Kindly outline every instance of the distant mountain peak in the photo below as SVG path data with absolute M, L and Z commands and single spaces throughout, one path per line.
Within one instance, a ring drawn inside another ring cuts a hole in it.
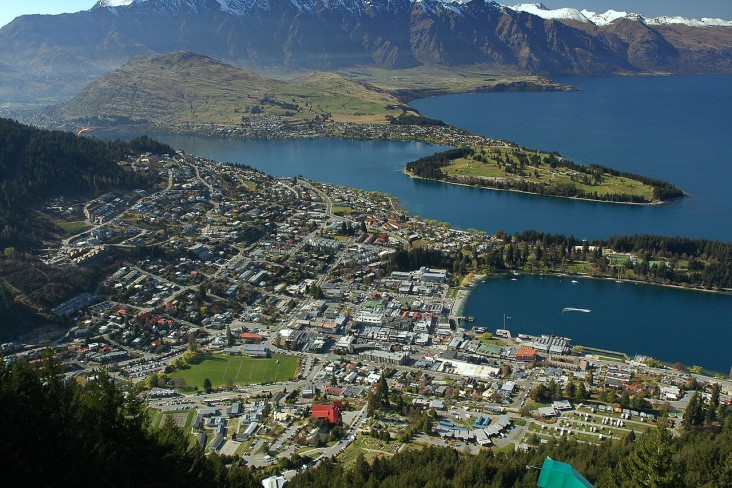
M 22 16 L 0 29 L 0 101 L 26 99 L 45 94 L 74 94 L 99 74 L 121 66 L 136 56 L 187 50 L 199 52 L 250 70 L 275 68 L 329 70 L 355 66 L 371 65 L 389 68 L 410 68 L 422 65 L 456 66 L 478 64 L 536 74 L 562 75 L 650 72 L 696 73 L 732 73 L 732 27 L 732 22 L 716 19 L 691 20 L 678 17 L 645 18 L 638 14 L 614 11 L 599 13 L 571 8 L 550 9 L 541 2 L 527 2 L 508 7 L 489 0 L 99 0 L 90 11 L 56 16 Z
M 600 13 L 584 9 L 566 8 L 551 9 L 540 3 L 525 3 L 506 7 L 517 12 L 525 12 L 545 19 L 570 20 L 602 26 L 606 26 L 620 19 L 625 19 L 639 22 L 649 25 L 667 25 L 678 24 L 699 27 L 719 26 L 732 27 L 732 21 L 706 18 L 700 19 L 690 19 L 682 17 L 674 17 L 664 16 L 652 18 L 647 18 L 638 13 L 612 10 Z
M 128 6 L 135 2 L 141 0 L 99 0 L 97 7 L 115 7 Z M 146 1 L 142 0 L 140 1 Z

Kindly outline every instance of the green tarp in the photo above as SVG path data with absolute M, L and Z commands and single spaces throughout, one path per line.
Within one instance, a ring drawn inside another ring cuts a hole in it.
M 580 474 L 569 464 L 564 463 L 547 458 L 543 463 L 537 485 L 540 488 L 593 488 L 593 485 Z

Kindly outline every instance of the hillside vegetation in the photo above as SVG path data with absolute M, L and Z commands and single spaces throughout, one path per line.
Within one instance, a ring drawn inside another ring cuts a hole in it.
M 49 199 L 54 196 L 95 194 L 116 187 L 132 188 L 145 186 L 145 180 L 133 172 L 123 168 L 116 162 L 131 153 L 154 152 L 175 152 L 172 148 L 142 137 L 129 142 L 115 141 L 104 141 L 82 137 L 66 132 L 41 130 L 6 119 L 0 119 L 0 248 L 10 245 L 25 247 L 43 237 L 44 232 L 25 206 L 30 203 Z
M 407 171 L 415 176 L 480 187 L 523 191 L 538 194 L 616 202 L 639 203 L 659 202 L 684 197 L 682 190 L 666 182 L 638 175 L 622 172 L 598 165 L 579 165 L 553 153 L 545 153 L 514 147 L 464 147 L 425 157 L 407 164 Z
M 53 112 L 52 116 L 56 121 L 101 124 L 106 122 L 125 123 L 152 123 L 169 128 L 212 124 L 231 127 L 248 124 L 284 123 L 289 124 L 300 124 L 311 121 L 332 120 L 343 122 L 386 123 L 386 115 L 396 116 L 410 109 L 392 96 L 379 90 L 370 88 L 334 73 L 309 73 L 288 81 L 280 81 L 256 75 L 204 56 L 188 52 L 180 52 L 162 56 L 148 56 L 135 58 L 122 67 L 103 76 L 92 83 L 79 95 Z

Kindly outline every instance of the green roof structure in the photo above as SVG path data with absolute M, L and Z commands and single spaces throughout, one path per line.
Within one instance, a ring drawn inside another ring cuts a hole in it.
M 542 466 L 538 482 L 536 487 L 543 488 L 594 488 L 592 484 L 573 468 L 572 465 L 546 458 Z

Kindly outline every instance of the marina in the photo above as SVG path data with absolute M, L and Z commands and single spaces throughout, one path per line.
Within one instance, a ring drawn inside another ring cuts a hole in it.
M 639 284 L 632 286 L 617 283 L 613 280 L 583 279 L 581 287 L 572 284 L 567 277 L 524 274 L 519 282 L 512 282 L 509 275 L 493 277 L 482 283 L 478 283 L 466 300 L 463 313 L 474 316 L 476 324 L 490 331 L 501 329 L 515 335 L 519 333 L 535 336 L 552 335 L 572 338 L 573 344 L 593 348 L 622 352 L 630 355 L 643 354 L 671 363 L 680 362 L 686 365 L 698 364 L 711 370 L 728 373 L 731 365 L 727 345 L 732 339 L 732 306 L 730 296 Z M 694 334 L 689 333 L 690 327 L 694 327 Z

